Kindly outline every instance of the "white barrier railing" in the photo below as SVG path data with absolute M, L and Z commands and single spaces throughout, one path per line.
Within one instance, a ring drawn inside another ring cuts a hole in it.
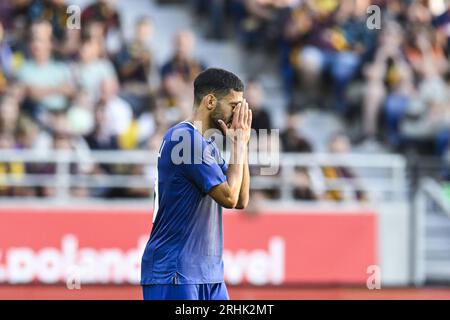
M 251 189 L 256 190 L 273 189 L 279 191 L 280 196 L 276 201 L 293 201 L 293 192 L 297 185 L 296 168 L 303 168 L 311 182 L 311 189 L 319 195 L 331 190 L 339 190 L 348 196 L 343 200 L 353 200 L 355 191 L 363 191 L 371 201 L 405 201 L 407 188 L 406 177 L 406 162 L 402 156 L 385 154 L 379 155 L 350 154 L 346 155 L 326 154 L 303 154 L 281 153 L 279 157 L 279 169 L 275 175 L 253 175 L 251 182 Z M 0 187 L 52 187 L 56 189 L 55 198 L 62 200 L 71 197 L 70 189 L 75 187 L 96 188 L 102 187 L 145 188 L 152 190 L 153 186 L 153 175 L 155 168 L 157 156 L 155 152 L 139 151 L 93 151 L 81 154 L 74 151 L 61 151 L 39 152 L 28 150 L 0 150 L 0 164 L 15 163 L 21 163 L 27 167 L 39 165 L 50 165 L 54 167 L 51 173 L 28 170 L 20 174 L 4 172 L 0 174 Z M 120 174 L 116 172 L 109 174 L 97 174 L 89 172 L 94 164 L 109 165 L 134 166 L 142 169 L 137 173 Z M 354 172 L 354 178 L 337 177 L 328 179 L 323 173 L 323 167 L 344 167 Z M 267 156 L 259 154 L 251 153 L 250 158 L 251 167 L 259 168 L 267 165 Z M 73 164 L 83 169 L 72 172 Z M 148 198 L 152 197 L 151 191 Z M 2 202 L 6 198 L 0 198 Z
M 419 286 L 424 284 L 427 281 L 450 281 L 450 202 L 444 195 L 442 187 L 438 182 L 431 178 L 423 178 L 421 182 L 415 198 L 414 219 L 412 239 L 414 242 L 414 283 Z

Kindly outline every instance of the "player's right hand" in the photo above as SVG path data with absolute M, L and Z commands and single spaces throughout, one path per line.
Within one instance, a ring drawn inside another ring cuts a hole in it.
M 247 101 L 244 99 L 241 103 L 237 105 L 233 112 L 233 118 L 229 129 L 222 120 L 218 120 L 223 132 L 227 135 L 226 136 L 235 141 L 240 141 L 246 144 L 249 142 L 251 133 L 252 116 L 252 112 L 248 105 Z

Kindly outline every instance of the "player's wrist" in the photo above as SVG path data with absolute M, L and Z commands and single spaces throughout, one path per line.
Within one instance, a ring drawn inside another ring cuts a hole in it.
M 230 164 L 242 164 L 244 163 L 246 154 L 248 149 L 245 143 L 241 140 L 242 141 L 234 141 L 232 145 Z

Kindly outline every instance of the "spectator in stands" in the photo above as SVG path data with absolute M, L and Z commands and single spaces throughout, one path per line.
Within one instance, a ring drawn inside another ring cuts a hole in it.
M 34 147 L 37 151 L 45 152 L 51 150 L 55 145 L 55 137 L 60 137 L 65 141 L 56 141 L 59 142 L 66 142 L 66 140 L 70 138 L 70 143 L 68 142 L 72 148 L 81 154 L 88 154 L 89 148 L 85 140 L 81 137 L 73 134 L 73 130 L 70 125 L 68 114 L 66 110 L 62 110 L 57 112 L 53 112 L 49 117 L 48 130 L 44 131 L 40 131 L 43 133 L 35 140 Z
M 276 21 L 276 12 L 274 4 L 274 1 L 261 1 L 243 0 L 242 4 L 245 11 L 245 16 L 241 21 L 240 26 L 241 39 L 245 45 L 249 48 L 266 45 L 270 43 L 271 30 L 270 26 Z M 269 50 L 269 46 L 263 48 Z
M 0 106 L 0 133 L 11 135 L 15 135 L 16 131 L 18 127 L 18 123 L 20 115 L 19 105 L 17 100 L 11 95 L 6 95 L 1 97 Z
M 46 33 L 41 34 L 36 32 L 31 40 L 30 44 L 32 59 L 25 61 L 17 75 L 19 83 L 23 85 L 27 99 L 27 106 L 32 115 L 41 122 L 45 123 L 45 119 L 48 112 L 59 111 L 67 107 L 70 98 L 74 96 L 75 92 L 75 88 L 73 84 L 73 78 L 66 64 L 53 60 L 51 55 L 52 51 L 52 44 Z M 51 28 L 48 22 L 40 22 L 41 26 L 46 25 L 46 29 Z M 42 29 L 35 28 L 35 30 L 45 30 L 44 26 Z
M 67 29 L 64 37 L 57 47 L 55 47 L 55 53 L 61 58 L 59 59 L 65 60 L 74 61 L 78 59 L 81 42 L 81 35 L 82 33 L 80 29 Z
M 157 120 L 155 116 L 156 103 L 156 99 L 152 96 L 148 100 L 145 108 L 135 115 L 135 119 L 137 130 L 137 136 L 138 144 L 139 148 L 146 148 L 149 139 L 159 131 L 160 131 L 166 128 L 162 125 L 163 126 L 158 126 Z
M 333 28 L 335 25 L 333 18 L 333 14 L 338 8 L 338 1 L 330 1 L 326 4 L 320 1 L 313 1 L 304 3 L 293 10 L 285 28 L 285 37 L 289 44 L 288 53 L 284 56 L 293 66 L 300 84 L 313 101 L 320 101 L 322 78 L 322 74 L 327 67 L 337 49 L 336 47 L 337 43 L 333 40 L 339 39 L 341 43 L 344 41 L 342 35 L 336 32 Z M 289 68 L 289 63 L 285 63 L 285 74 L 290 73 Z M 287 79 L 287 86 L 292 86 Z
M 344 115 L 348 114 L 349 108 L 346 96 L 346 90 L 349 83 L 356 78 L 361 65 L 373 49 L 373 44 L 376 40 L 377 33 L 372 31 L 367 28 L 366 14 L 367 8 L 370 4 L 370 0 L 362 0 L 358 1 L 341 1 L 335 17 L 336 25 L 334 30 L 337 34 L 329 34 L 333 38 L 332 42 L 336 51 L 332 59 L 329 69 L 333 82 L 335 103 L 334 108 L 339 112 Z
M 1 1 L 0 4 L 0 24 L 2 24 L 3 28 L 4 28 L 8 30 L 12 28 L 13 21 L 14 15 L 13 9 L 14 4 L 10 2 L 13 2 L 11 1 Z
M 179 32 L 175 35 L 174 42 L 174 55 L 162 66 L 161 75 L 163 79 L 170 75 L 176 74 L 180 76 L 182 80 L 189 84 L 191 84 L 196 76 L 205 69 L 205 65 L 200 61 L 193 57 L 193 53 L 195 46 L 195 35 L 190 31 L 184 30 Z
M 415 150 L 422 150 L 421 145 L 425 147 L 433 143 L 442 130 L 450 129 L 450 85 L 443 80 L 438 74 L 430 76 L 426 78 L 419 84 L 418 93 L 414 98 L 413 102 L 407 110 L 400 129 L 402 137 L 410 143 L 415 143 Z M 428 152 L 432 152 L 434 148 L 427 148 Z
M 31 130 L 31 134 L 36 135 L 29 142 L 33 149 L 38 153 L 46 154 L 53 150 L 72 150 L 76 156 L 81 161 L 72 163 L 69 168 L 71 174 L 91 174 L 93 166 L 89 157 L 89 148 L 84 139 L 79 136 L 74 135 L 68 119 L 67 112 L 63 111 L 54 112 L 50 114 L 48 126 L 48 131 L 40 130 L 38 132 L 31 122 L 31 128 L 27 126 L 26 130 Z M 57 173 L 57 167 L 55 163 L 38 163 L 29 165 L 28 172 L 36 174 L 48 174 L 52 175 Z M 37 194 L 44 197 L 51 197 L 55 195 L 58 190 L 52 185 L 36 189 Z M 70 190 L 73 196 L 80 196 L 87 193 L 84 187 L 75 187 Z
M 122 95 L 133 105 L 134 109 L 139 111 L 145 108 L 150 98 L 150 88 L 155 87 L 155 73 L 155 62 L 149 45 L 149 41 L 153 33 L 153 22 L 147 17 L 141 17 L 136 24 L 135 38 L 123 47 L 115 59 L 116 64 L 119 72 L 119 77 L 123 88 Z
M 79 49 L 80 29 L 67 28 L 68 16 L 68 6 L 66 5 L 64 0 L 32 0 L 27 12 L 28 19 L 30 23 L 41 21 L 45 21 L 49 22 L 52 28 L 54 53 L 58 58 L 67 59 L 74 59 Z M 33 34 L 33 29 L 31 33 Z
M 33 121 L 20 110 L 20 104 L 19 106 L 20 96 L 17 87 L 10 87 L 8 93 L 1 97 L 0 106 L 0 133 L 15 137 L 15 148 L 24 149 L 31 149 L 35 140 L 39 135 L 41 131 Z
M 414 84 L 414 80 L 411 67 L 402 63 L 398 69 L 398 81 L 392 84 L 392 89 L 385 99 L 384 106 L 387 138 L 390 145 L 395 148 L 400 146 L 402 144 L 402 140 L 400 132 L 400 125 L 402 120 L 407 113 L 409 108 L 413 103 L 413 101 L 417 94 Z
M 398 75 L 408 73 L 400 71 L 409 67 L 401 51 L 404 40 L 404 36 L 403 31 L 398 23 L 394 22 L 386 23 L 379 40 L 379 45 L 372 62 L 365 65 L 364 70 L 366 81 L 362 108 L 363 120 L 363 134 L 366 139 L 376 139 L 379 132 L 378 124 L 379 114 L 385 100 L 389 88 L 396 85 L 399 79 Z
M 80 141 L 69 133 L 54 133 L 53 138 L 53 149 L 56 151 L 74 151 L 76 155 L 81 157 L 85 156 L 85 159 L 80 159 L 85 161 L 89 154 L 79 154 L 83 151 L 79 149 L 78 150 Z M 70 174 L 75 175 L 79 175 L 88 174 L 91 172 L 92 168 L 91 164 L 81 163 L 74 162 L 70 164 Z M 87 187 L 79 184 L 69 187 L 70 196 L 77 198 L 85 198 L 89 196 L 89 191 Z M 49 170 L 50 169 L 49 173 L 56 174 L 57 167 L 50 166 Z M 53 195 L 55 191 L 51 190 L 46 190 L 46 195 Z
M 90 150 L 96 151 L 101 150 L 119 150 L 119 145 L 118 136 L 108 132 L 106 126 L 107 122 L 105 110 L 105 106 L 100 102 L 95 109 L 95 124 L 92 132 L 85 137 L 85 140 L 89 146 Z M 96 178 L 101 179 L 103 175 L 114 174 L 115 170 L 114 165 L 102 163 L 95 163 L 93 166 L 92 173 Z M 107 187 L 99 187 L 91 190 L 91 196 L 96 197 L 107 197 L 108 195 L 114 189 Z
M 136 22 L 135 38 L 124 46 L 116 58 L 119 69 L 119 74 L 121 82 L 125 85 L 142 84 L 146 85 L 149 83 L 149 79 L 152 63 L 152 53 L 149 46 L 149 40 L 151 39 L 153 32 L 153 22 L 147 17 L 142 17 Z
M 174 53 L 171 59 L 162 66 L 161 73 L 161 85 L 156 94 L 156 105 L 155 116 L 157 125 L 167 126 L 183 119 L 185 119 L 190 112 L 191 106 L 191 102 L 193 99 L 191 87 L 195 76 L 205 68 L 203 64 L 192 56 L 195 44 L 195 39 L 194 34 L 190 31 L 180 31 L 175 35 L 174 42 Z
M 308 153 L 313 151 L 312 147 L 309 141 L 300 135 L 299 130 L 301 126 L 301 115 L 299 111 L 295 110 L 290 110 L 287 116 L 287 120 L 286 129 L 281 133 L 280 138 L 283 152 L 292 153 Z M 293 195 L 294 199 L 301 200 L 315 200 L 316 196 L 312 186 L 311 176 L 307 169 L 303 167 L 296 167 L 294 176 L 291 177 L 294 185 Z
M 114 5 L 115 0 L 97 0 L 92 4 L 86 7 L 83 11 L 81 17 L 81 21 L 83 25 L 93 21 L 98 21 L 103 23 L 105 33 L 113 29 L 121 29 L 121 24 L 120 15 L 117 11 Z
M 39 152 L 39 150 L 34 148 L 36 142 L 41 134 L 48 135 L 45 131 L 41 130 L 39 126 L 29 117 L 25 116 L 22 114 L 19 119 L 18 125 L 16 129 L 17 144 L 19 149 L 27 149 L 34 150 Z M 42 152 L 45 153 L 45 151 Z
M 18 161 L 10 161 L 12 162 L 4 163 L 0 162 L 0 197 L 7 196 L 23 196 L 27 194 L 27 189 L 25 188 L 11 186 L 4 183 L 6 179 L 5 175 L 10 175 L 9 178 L 16 182 L 20 182 L 23 177 L 25 173 L 25 166 L 22 162 Z M 8 132 L 0 132 L 0 150 L 14 149 L 16 146 L 15 138 L 13 134 Z
M 30 22 L 45 20 L 51 23 L 52 28 L 55 39 L 59 42 L 63 40 L 67 26 L 67 6 L 64 0 L 32 0 L 29 6 L 28 11 L 28 18 Z
M 253 116 L 252 123 L 252 129 L 256 130 L 257 134 L 259 134 L 259 130 L 265 129 L 269 132 L 270 129 L 272 129 L 272 125 L 269 113 L 267 111 L 266 106 L 263 105 L 264 99 L 264 92 L 262 87 L 260 83 L 255 79 L 251 79 L 247 84 L 245 93 L 247 101 L 251 107 Z
M 6 40 L 3 25 L 0 21 L 0 94 L 4 92 L 6 88 L 8 81 L 11 77 L 13 72 L 13 53 L 9 45 Z
M 297 200 L 309 200 L 309 201 L 317 199 L 315 194 L 312 188 L 312 183 L 311 178 L 307 170 L 301 167 L 297 167 L 295 170 L 295 174 L 293 178 L 294 188 L 293 194 L 293 198 Z
M 430 12 L 420 2 L 415 2 L 405 9 L 401 19 L 405 20 L 405 27 L 392 20 L 385 23 L 386 26 L 382 32 L 373 63 L 369 64 L 365 67 L 365 73 L 368 80 L 364 100 L 364 127 L 366 136 L 373 137 L 379 132 L 378 124 L 380 107 L 384 105 L 388 135 L 388 141 L 394 148 L 402 144 L 401 135 L 408 136 L 410 140 L 418 140 L 435 135 L 437 131 L 431 128 L 438 123 L 429 122 L 428 112 L 430 99 L 426 99 L 426 91 L 436 90 L 436 95 L 430 100 L 440 100 L 439 104 L 445 103 L 441 93 L 445 90 L 442 78 L 443 74 L 447 72 L 449 65 L 445 55 L 445 44 L 437 35 L 435 31 L 430 32 L 431 16 Z M 434 106 L 430 114 L 437 114 L 441 108 Z
M 82 39 L 82 44 L 80 50 L 80 60 L 76 69 L 76 76 L 79 85 L 82 91 L 86 92 L 91 103 L 93 106 L 100 98 L 100 94 L 102 85 L 106 80 L 118 82 L 115 69 L 111 62 L 105 58 L 101 58 L 101 50 L 99 42 L 90 37 L 86 38 Z
M 324 103 L 322 94 L 323 78 L 326 74 L 331 77 L 334 96 L 334 109 L 344 115 L 349 111 L 345 94 L 348 85 L 357 75 L 364 56 L 370 48 L 370 44 L 373 40 L 375 33 L 371 33 L 366 26 L 366 10 L 369 1 L 346 1 L 342 2 L 330 1 L 326 4 L 322 1 L 313 1 L 300 6 L 292 11 L 291 17 L 287 21 L 284 37 L 291 49 L 284 56 L 284 70 L 286 87 L 291 88 L 293 79 L 291 67 L 286 61 L 288 60 L 293 63 L 293 67 L 297 70 L 300 83 L 308 93 L 313 102 L 320 105 Z
M 37 20 L 31 23 L 29 31 L 29 39 L 33 40 L 34 39 L 44 41 L 49 41 L 53 43 L 54 38 L 53 37 L 53 32 L 52 25 L 47 21 L 43 19 L 39 20 Z
M 107 78 L 103 80 L 101 87 L 101 103 L 104 107 L 105 117 L 104 135 L 109 136 L 115 136 L 119 137 L 119 144 L 121 144 L 121 139 L 130 139 L 135 140 L 135 136 L 129 131 L 132 130 L 133 114 L 131 106 L 122 98 L 118 95 L 119 91 L 119 83 L 114 79 L 109 79 Z M 134 145 L 138 142 L 128 142 Z M 131 133 L 131 137 L 127 136 Z
M 90 39 L 98 43 L 99 49 L 99 58 L 109 58 L 106 42 L 106 37 L 104 31 L 104 27 L 102 22 L 96 21 L 91 21 L 85 25 L 81 31 L 81 39 Z
M 305 153 L 312 152 L 312 147 L 310 143 L 304 138 L 299 134 L 300 122 L 300 113 L 296 111 L 291 111 L 287 116 L 287 122 L 286 129 L 282 132 L 280 137 L 283 151 L 288 152 Z
M 118 143 L 118 136 L 108 131 L 106 126 L 107 122 L 105 110 L 105 105 L 99 103 L 95 109 L 95 124 L 91 133 L 86 136 L 85 139 L 91 150 L 116 150 L 119 148 Z
M 227 7 L 230 6 L 230 2 L 235 2 L 234 0 L 230 1 L 222 0 L 190 0 L 191 3 L 196 14 L 206 13 L 208 17 L 208 24 L 209 22 L 208 30 L 211 30 L 204 36 L 216 39 L 221 39 L 225 38 L 226 34 L 226 15 Z
M 92 104 L 89 100 L 86 92 L 80 91 L 71 103 L 67 113 L 69 124 L 71 128 L 74 135 L 82 136 L 88 134 L 92 129 L 94 125 L 94 113 Z
M 435 26 L 436 35 L 437 39 L 445 43 L 444 47 L 445 51 L 447 58 L 450 54 L 450 35 L 448 31 L 449 26 L 450 22 L 450 6 L 448 5 L 447 4 L 447 9 L 438 16 L 434 18 L 433 23 L 434 28 Z
M 116 9 L 114 4 L 115 0 L 98 0 L 84 9 L 81 16 L 81 22 L 84 26 L 97 27 L 101 29 L 103 37 L 105 41 L 105 49 L 107 53 L 113 55 L 117 53 L 122 46 L 123 40 L 121 21 L 119 12 Z
M 81 153 L 87 151 L 80 149 L 80 143 L 81 141 L 66 131 L 60 130 L 53 133 L 52 140 L 52 149 L 56 151 L 74 151 L 78 156 L 85 157 L 84 161 L 86 161 L 89 153 Z M 74 175 L 91 173 L 92 169 L 92 165 L 89 163 L 70 163 L 70 174 Z M 69 192 L 72 197 L 83 198 L 88 196 L 89 192 L 87 188 L 80 185 L 69 187 Z M 56 195 L 58 188 L 51 186 L 45 186 L 42 191 L 45 197 L 51 197 Z M 47 174 L 56 174 L 57 168 L 55 164 L 47 164 L 45 167 L 41 168 L 41 172 L 45 172 Z M 57 116 L 63 118 L 64 117 L 62 113 Z
M 413 26 L 415 31 L 410 36 L 404 47 L 405 57 L 401 54 L 399 44 L 393 45 L 386 41 L 378 50 L 377 57 L 379 65 L 379 70 L 384 70 L 384 79 L 378 78 L 376 86 L 381 89 L 379 98 L 384 101 L 388 138 L 388 142 L 395 147 L 401 146 L 406 142 L 419 142 L 424 140 L 433 140 L 436 136 L 446 125 L 445 118 L 448 96 L 447 92 L 448 88 L 443 78 L 443 74 L 447 71 L 449 66 L 444 56 L 442 46 L 435 42 L 435 38 L 425 30 Z M 376 111 L 380 101 L 367 96 L 365 105 L 373 107 L 372 111 L 365 114 L 372 116 L 366 128 L 377 128 Z M 369 69 L 370 76 L 373 80 L 377 72 Z
M 191 111 L 193 96 L 191 88 L 191 84 L 185 81 L 180 73 L 167 73 L 162 79 L 161 87 L 160 87 L 155 96 L 156 102 L 155 119 L 158 126 L 169 126 L 174 123 L 186 119 Z
M 338 201 L 351 200 L 366 201 L 367 197 L 365 193 L 362 189 L 355 173 L 347 167 L 343 166 L 334 166 L 336 167 L 327 166 L 322 168 L 323 175 L 325 180 L 325 185 L 329 186 L 325 193 L 324 198 L 328 200 Z M 330 139 L 328 152 L 338 155 L 342 155 L 349 154 L 351 150 L 351 144 L 349 138 L 344 134 L 340 133 L 335 135 Z M 337 187 L 333 186 L 336 182 L 339 186 Z
M 18 1 L 1 1 L 2 7 L 0 11 L 2 15 L 7 16 L 4 20 L 4 26 L 8 31 L 8 39 L 14 49 L 14 51 L 18 51 L 22 53 L 26 52 L 28 48 L 28 44 L 26 40 L 29 36 L 29 28 L 30 24 L 28 20 L 28 6 L 31 0 L 22 0 Z
M 426 28 L 420 28 L 412 26 L 407 39 L 404 50 L 406 58 L 417 76 L 421 78 L 426 77 L 430 71 L 442 75 L 449 70 L 449 64 L 445 54 L 445 43 L 439 41 L 436 34 L 431 32 Z
M 0 150 L 10 150 L 15 148 L 16 142 L 15 144 L 15 139 L 13 134 L 9 132 L 0 132 Z M 5 168 L 0 168 L 0 174 L 2 171 L 1 170 Z M 4 173 L 6 172 L 4 171 L 2 172 Z

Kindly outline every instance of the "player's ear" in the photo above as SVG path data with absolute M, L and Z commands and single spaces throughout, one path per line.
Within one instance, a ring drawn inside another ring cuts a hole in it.
M 204 97 L 204 99 L 205 105 L 207 109 L 211 111 L 212 110 L 215 108 L 217 100 L 215 96 L 213 94 L 209 94 Z

